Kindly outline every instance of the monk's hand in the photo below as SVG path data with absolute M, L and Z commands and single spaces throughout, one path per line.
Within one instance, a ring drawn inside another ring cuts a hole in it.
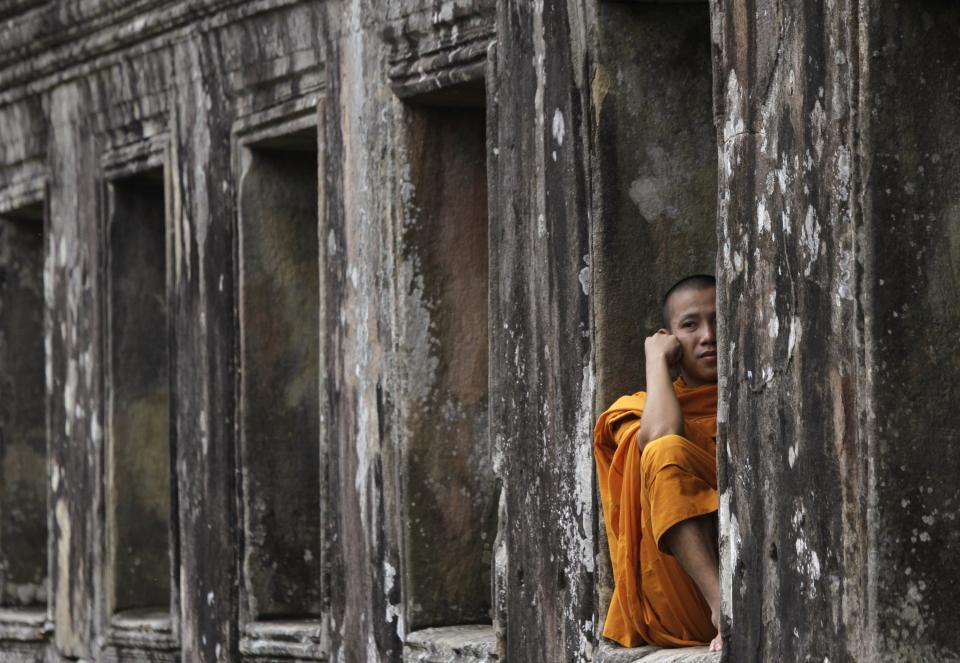
M 648 362 L 660 360 L 666 361 L 668 368 L 674 369 L 680 360 L 682 352 L 682 347 L 677 338 L 665 329 L 660 329 L 645 340 L 645 355 Z

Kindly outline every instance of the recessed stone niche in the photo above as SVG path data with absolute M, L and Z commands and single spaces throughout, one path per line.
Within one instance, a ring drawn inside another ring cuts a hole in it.
M 597 71 L 593 83 L 596 119 L 596 148 L 601 184 L 597 201 L 599 208 L 593 254 L 598 406 L 605 407 L 620 395 L 644 388 L 643 347 L 645 337 L 661 327 L 661 294 L 684 275 L 715 272 L 717 176 L 717 141 L 713 123 L 710 19 L 708 3 L 676 4 L 625 2 L 598 3 L 599 18 Z
M 0 216 L 0 608 L 42 608 L 46 601 L 47 559 L 47 456 L 44 336 L 44 222 L 43 205 L 37 204 Z
M 108 548 L 110 564 L 109 609 L 111 615 L 168 618 L 171 607 L 171 409 L 169 359 L 170 345 L 167 288 L 167 240 L 164 181 L 162 168 L 110 182 L 108 186 L 108 261 L 109 265 L 108 344 L 108 374 L 107 381 L 109 412 L 108 449 Z
M 248 621 L 298 621 L 319 619 L 321 609 L 320 520 L 318 154 L 315 128 L 248 145 L 240 192 L 240 241 L 241 431 L 244 520 L 244 577 Z
M 427 101 L 438 105 L 408 104 L 406 110 L 407 155 L 411 180 L 410 220 L 403 231 L 403 259 L 412 266 L 416 301 L 429 317 L 427 361 L 431 379 L 421 400 L 409 403 L 402 462 L 404 525 L 404 573 L 408 629 L 491 622 L 491 552 L 496 533 L 497 489 L 493 474 L 488 416 L 488 228 L 486 114 L 474 84 Z
M 621 395 L 644 389 L 645 378 L 643 349 L 645 338 L 663 325 L 660 299 L 664 291 L 682 277 L 695 273 L 714 274 L 716 249 L 717 146 L 713 120 L 710 17 L 708 3 L 599 2 L 598 66 L 592 86 L 596 105 L 595 146 L 600 185 L 595 202 L 597 211 L 592 260 L 597 382 L 596 405 L 599 412 Z M 605 532 L 601 525 L 597 582 L 601 629 L 613 586 Z

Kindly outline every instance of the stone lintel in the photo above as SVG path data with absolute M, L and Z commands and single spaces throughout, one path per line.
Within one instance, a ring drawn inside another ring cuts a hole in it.
M 490 45 L 495 39 L 494 26 L 484 25 L 463 33 L 456 39 L 440 39 L 423 42 L 391 59 L 389 74 L 391 88 L 398 97 L 407 98 L 435 91 L 447 86 L 483 80 L 487 53 Z

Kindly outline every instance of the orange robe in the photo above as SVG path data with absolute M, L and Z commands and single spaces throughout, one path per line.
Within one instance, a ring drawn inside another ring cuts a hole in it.
M 662 646 L 686 646 L 707 643 L 716 635 L 709 608 L 696 586 L 673 556 L 660 550 L 661 535 L 678 522 L 717 511 L 716 431 L 717 387 L 713 384 L 690 388 L 680 378 L 673 384 L 685 419 L 684 437 L 672 435 L 650 441 L 641 454 L 635 440 L 645 403 L 645 391 L 619 398 L 598 420 L 594 433 L 594 447 L 602 504 L 614 574 L 615 586 L 604 628 L 604 636 L 630 648 L 647 644 Z

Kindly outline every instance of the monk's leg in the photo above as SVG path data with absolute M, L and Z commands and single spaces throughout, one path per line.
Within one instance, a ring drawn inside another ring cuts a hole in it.
M 660 553 L 671 557 L 677 571 L 684 575 L 690 592 L 697 593 L 707 609 L 708 624 L 717 629 L 719 619 L 719 559 L 716 521 L 718 504 L 716 488 L 716 456 L 712 445 L 697 444 L 679 436 L 665 436 L 650 443 L 644 448 L 641 460 L 645 493 L 648 500 L 645 507 L 650 519 L 651 534 Z M 718 649 L 721 643 L 717 630 L 710 649 Z
M 716 514 L 707 514 L 679 522 L 663 533 L 661 540 L 664 548 L 674 556 L 696 585 L 710 607 L 713 623 L 719 632 L 710 644 L 710 651 L 718 651 L 722 646 L 722 640 L 719 634 L 720 597 L 719 574 L 719 561 L 717 551 Z

